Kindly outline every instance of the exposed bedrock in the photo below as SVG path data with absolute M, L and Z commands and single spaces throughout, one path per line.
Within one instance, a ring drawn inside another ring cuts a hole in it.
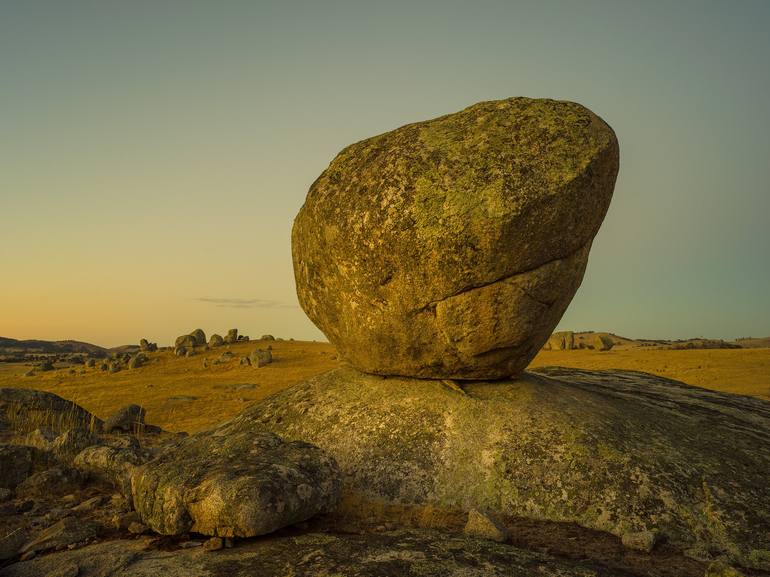
M 226 436 L 245 430 L 269 430 L 288 439 L 302 439 L 318 446 L 336 459 L 344 476 L 344 494 L 374 501 L 485 510 L 503 515 L 572 522 L 621 536 L 649 531 L 698 559 L 723 554 L 748 566 L 770 567 L 770 425 L 770 402 L 719 393 L 639 372 L 599 372 L 554 368 L 525 373 L 517 380 L 466 383 L 368 375 L 345 367 L 317 377 L 260 401 L 218 431 Z

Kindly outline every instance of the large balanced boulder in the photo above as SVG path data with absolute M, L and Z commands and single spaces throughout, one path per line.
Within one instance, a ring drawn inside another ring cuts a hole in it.
M 285 442 L 274 434 L 256 432 L 246 429 L 232 433 L 216 429 L 189 437 L 132 473 L 131 484 L 134 505 L 144 524 L 158 533 L 172 535 L 191 531 L 208 535 L 248 537 L 265 534 L 334 509 L 340 497 L 341 480 L 337 463 L 317 447 L 301 442 Z
M 458 113 L 414 124 L 345 147 L 312 185 L 292 229 L 292 249 L 298 296 L 302 308 L 349 362 L 364 372 L 438 378 L 478 379 L 508 377 L 521 371 L 547 340 L 581 283 L 591 244 L 609 206 L 619 165 L 619 146 L 613 130 L 590 110 L 571 102 L 515 98 L 476 104 Z
M 655 532 L 672 545 L 697 557 L 724 554 L 745 564 L 770 567 L 770 423 L 770 403 L 757 399 L 714 392 L 655 376 L 633 372 L 595 372 L 572 369 L 539 369 L 514 380 L 468 383 L 460 387 L 455 382 L 369 375 L 344 367 L 302 383 L 256 403 L 219 430 L 224 436 L 257 429 L 272 431 L 288 439 L 303 439 L 324 449 L 337 460 L 345 478 L 343 495 L 365 501 L 482 510 L 499 515 L 568 522 L 622 536 L 645 531 Z

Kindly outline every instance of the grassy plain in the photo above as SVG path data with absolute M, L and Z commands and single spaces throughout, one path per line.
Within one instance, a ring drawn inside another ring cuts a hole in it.
M 140 404 L 147 409 L 147 421 L 168 430 L 193 432 L 213 426 L 235 415 L 248 404 L 310 377 L 340 366 L 334 348 L 328 343 L 298 341 L 252 342 L 229 345 L 234 354 L 232 359 L 218 364 L 213 363 L 228 348 L 213 349 L 188 358 L 176 358 L 170 350 L 147 354 L 151 361 L 143 367 L 112 373 L 103 372 L 96 368 L 64 368 L 23 377 L 30 366 L 22 364 L 0 363 L 0 387 L 22 387 L 46 390 L 75 401 L 101 418 L 130 403 Z M 759 397 L 770 401 L 770 348 L 760 349 L 711 350 L 647 350 L 641 349 L 604 351 L 584 350 L 540 352 L 529 367 L 556 365 L 597 370 L 620 369 L 648 372 L 710 389 Z M 239 359 L 258 347 L 264 348 L 269 344 L 273 347 L 274 363 L 260 368 L 240 364 Z

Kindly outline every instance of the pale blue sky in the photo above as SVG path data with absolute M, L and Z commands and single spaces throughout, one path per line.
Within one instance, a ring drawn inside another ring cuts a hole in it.
M 519 95 L 573 100 L 588 106 L 614 127 L 621 144 L 621 170 L 611 208 L 595 242 L 584 283 L 560 325 L 564 329 L 608 330 L 632 337 L 734 337 L 770 333 L 770 2 L 493 1 L 356 2 L 0 1 L 0 335 L 21 338 L 75 338 L 114 346 L 144 336 L 162 342 L 199 325 L 209 332 L 236 326 L 253 336 L 265 333 L 302 338 L 323 338 L 297 307 L 290 258 L 290 227 L 310 184 L 344 145 L 407 123 L 452 112 L 478 101 Z

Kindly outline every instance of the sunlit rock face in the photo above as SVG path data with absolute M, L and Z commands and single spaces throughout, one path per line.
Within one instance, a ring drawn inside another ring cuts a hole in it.
M 294 224 L 292 242 L 295 275 L 300 305 L 349 363 L 364 372 L 435 378 L 484 379 L 511 376 L 521 371 L 547 340 L 581 283 L 592 241 L 608 209 L 619 165 L 618 143 L 612 128 L 585 107 L 571 102 L 515 98 L 476 104 L 458 113 L 400 128 L 344 148 L 312 186 Z
M 221 429 L 226 436 L 242 431 L 264 430 L 315 444 L 336 460 L 343 474 L 343 495 L 361 502 L 420 505 L 465 510 L 476 509 L 504 516 L 568 522 L 621 536 L 652 532 L 678 549 L 700 558 L 725 555 L 744 565 L 770 570 L 770 483 L 770 403 L 759 399 L 715 392 L 647 374 L 627 371 L 590 371 L 562 368 L 539 369 L 514 379 L 457 384 L 450 381 L 369 375 L 347 367 L 315 377 L 258 402 Z

